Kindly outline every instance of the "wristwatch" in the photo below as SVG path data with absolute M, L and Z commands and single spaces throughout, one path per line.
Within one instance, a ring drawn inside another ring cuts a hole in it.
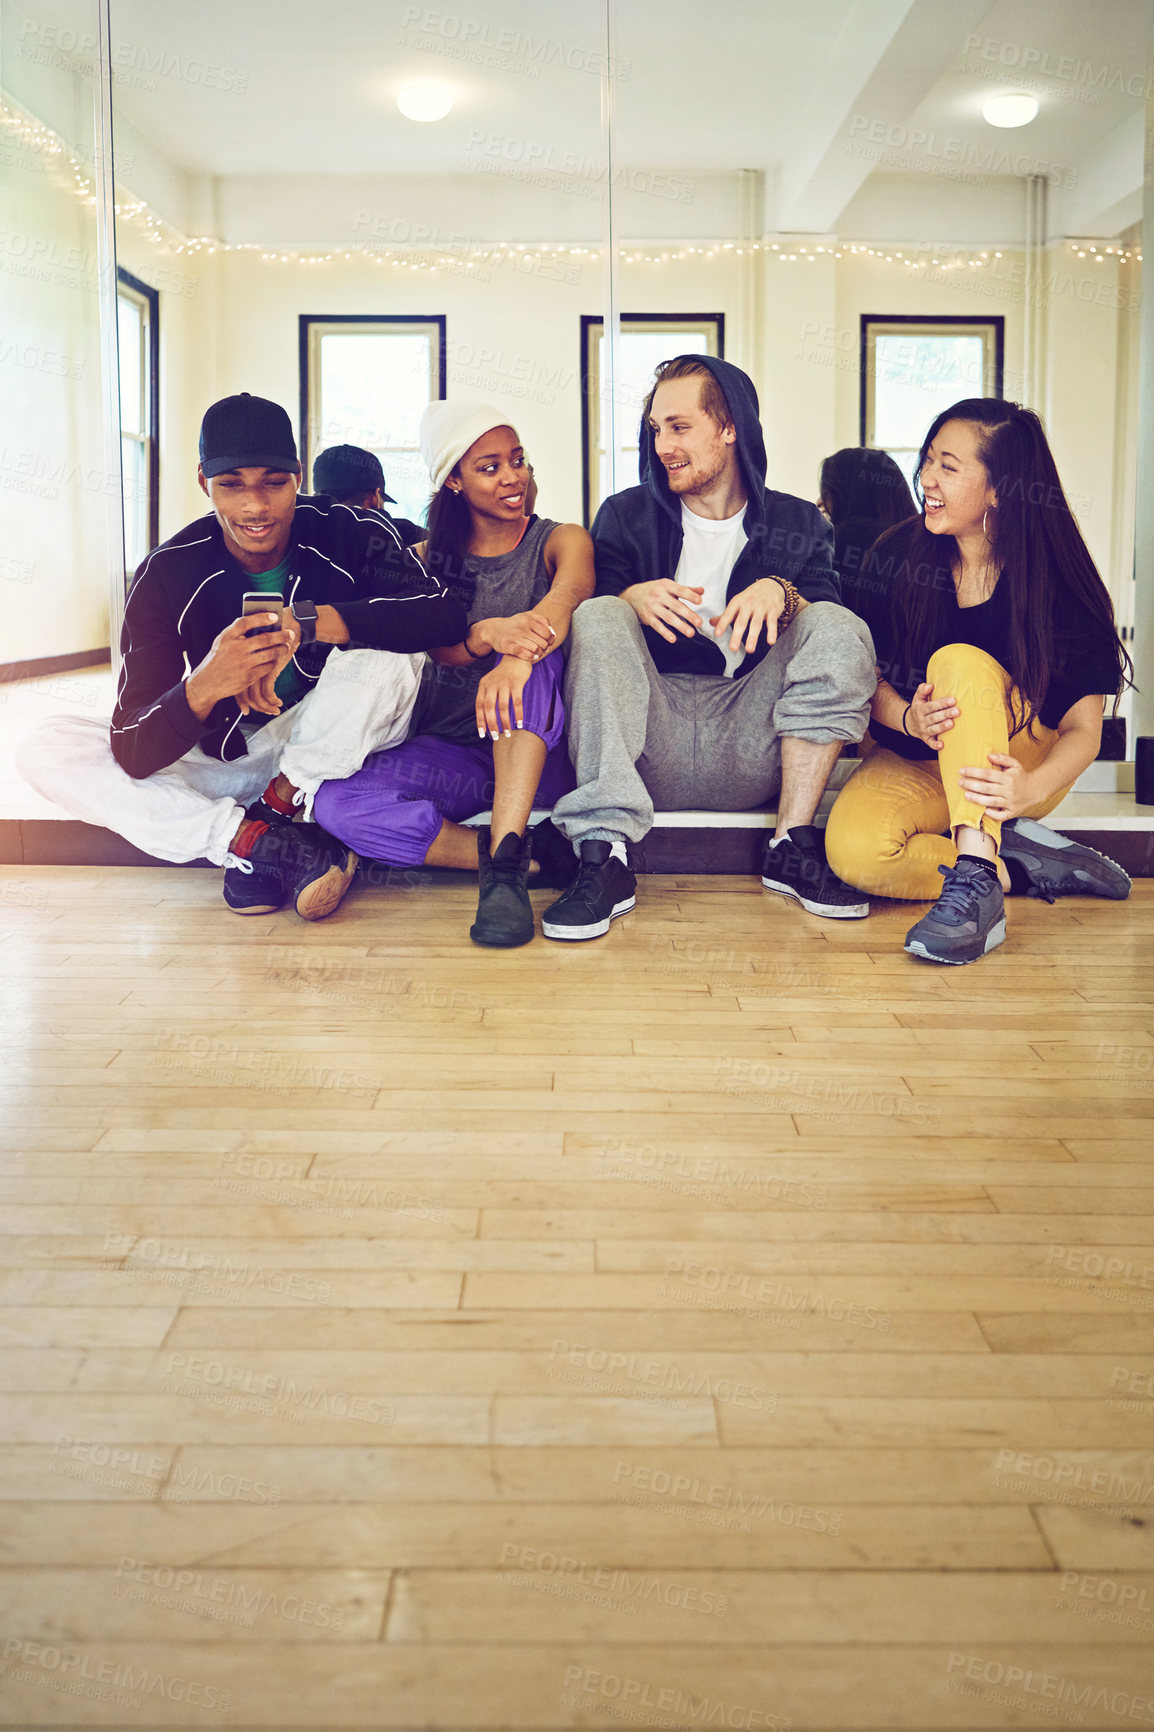
M 292 610 L 301 632 L 299 648 L 306 647 L 316 642 L 317 624 L 317 607 L 312 601 L 297 599 L 292 603 Z

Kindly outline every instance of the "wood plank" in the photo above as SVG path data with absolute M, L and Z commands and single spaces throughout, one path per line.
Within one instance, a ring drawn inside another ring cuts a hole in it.
M 466 1732 L 606 1724 L 638 1697 L 649 1720 L 700 1725 L 705 1695 L 744 1723 L 893 1732 L 1024 1724 L 1048 1698 L 968 1679 L 969 1667 L 1055 1676 L 1088 1726 L 1141 1716 L 1086 1705 L 1147 1699 L 1154 1614 L 1154 1186 L 1147 1183 L 1154 1012 L 1154 883 L 1140 882 L 1125 905 L 1014 903 L 1008 945 L 970 970 L 933 970 L 901 952 L 909 907 L 887 904 L 862 923 L 823 922 L 762 894 L 755 879 L 645 879 L 640 910 L 599 944 L 487 954 L 466 942 L 475 896 L 467 882 L 357 890 L 329 923 L 232 921 L 210 872 L 55 869 L 0 873 L 1 945 L 15 1001 L 0 1021 L 12 1061 L 0 1086 L 0 1604 L 23 1648 L 3 1680 L 12 1724 L 192 1725 Z M 67 1652 L 70 1672 L 131 1666 L 194 1686 L 197 1699 L 63 1697 L 36 1646 Z

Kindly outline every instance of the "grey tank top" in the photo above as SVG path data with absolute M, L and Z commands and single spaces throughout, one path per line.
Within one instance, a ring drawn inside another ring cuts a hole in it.
M 488 617 L 506 617 L 529 610 L 547 594 L 551 584 L 544 557 L 545 544 L 558 522 L 532 516 L 518 547 L 507 553 L 491 557 L 467 556 L 467 571 L 477 586 L 467 612 L 469 623 Z M 409 738 L 425 733 L 479 745 L 475 716 L 475 695 L 482 676 L 497 664 L 498 657 L 494 654 L 465 666 L 445 667 L 428 660 L 422 672 L 421 686 L 410 727 Z

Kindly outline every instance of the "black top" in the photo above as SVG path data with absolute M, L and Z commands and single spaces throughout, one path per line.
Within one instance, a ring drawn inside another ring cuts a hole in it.
M 196 745 L 215 760 L 230 761 L 247 753 L 237 699 L 221 699 L 203 722 L 188 707 L 184 680 L 206 655 L 220 631 L 240 616 L 243 592 L 256 586 L 229 552 L 219 523 L 212 513 L 194 522 L 148 555 L 139 567 L 127 600 L 121 640 L 123 662 L 110 734 L 113 757 L 129 775 L 140 780 L 169 765 Z M 467 629 L 464 597 L 424 568 L 384 512 L 368 512 L 318 496 L 297 495 L 287 559 L 289 567 L 285 598 L 290 606 L 295 596 L 336 607 L 349 630 L 351 646 L 408 653 L 461 641 Z M 299 649 L 291 664 L 308 688 L 315 684 L 334 645 L 315 644 Z
M 1117 690 L 1118 676 L 1114 634 L 1108 624 L 1064 591 L 1057 599 L 1056 669 L 1037 715 L 1047 728 L 1056 728 L 1070 708 L 1086 695 L 1111 695 Z M 1009 658 L 1010 616 L 1008 587 L 999 581 L 989 599 L 972 607 L 958 607 L 955 594 L 945 596 L 943 622 L 932 649 L 960 642 L 986 651 L 1014 676 Z M 900 645 L 889 602 L 875 600 L 867 617 L 873 636 L 880 674 L 907 701 L 927 678 L 925 666 L 914 667 Z M 928 760 L 939 756 L 929 745 L 872 720 L 869 731 L 875 742 L 908 759 Z
M 730 574 L 725 601 L 763 576 L 775 576 L 792 581 L 805 601 L 841 601 L 832 562 L 833 536 L 830 526 L 815 505 L 765 486 L 767 461 L 755 387 L 746 373 L 718 357 L 695 356 L 719 381 L 737 430 L 737 454 L 747 499 L 743 522 L 747 538 Z M 654 434 L 643 414 L 639 434 L 639 469 L 641 484 L 605 499 L 592 525 L 597 595 L 618 595 L 634 584 L 675 576 L 683 545 L 681 502 L 669 489 L 665 468 L 656 456 Z M 723 675 L 727 660 L 720 645 L 701 632 L 669 643 L 649 627 L 641 627 L 652 659 L 660 672 Z M 734 678 L 741 678 L 760 662 L 770 648 L 763 633 L 757 647 L 736 666 Z

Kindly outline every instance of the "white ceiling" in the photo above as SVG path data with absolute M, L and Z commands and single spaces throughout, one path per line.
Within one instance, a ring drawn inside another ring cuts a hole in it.
M 870 175 L 899 176 L 949 197 L 951 161 L 1006 180 L 1037 162 L 1045 173 L 1060 170 L 1084 233 L 1099 222 L 1133 220 L 1135 190 L 1141 186 L 1143 101 L 1118 84 L 1147 65 L 1154 10 L 1147 0 L 800 0 L 615 0 L 614 162 L 701 175 L 753 168 L 766 174 L 764 229 L 831 233 Z M 193 181 L 266 177 L 267 196 L 290 207 L 293 176 L 468 176 L 488 164 L 540 165 L 547 172 L 594 175 L 604 164 L 599 67 L 605 49 L 603 0 L 462 0 L 459 12 L 395 0 L 180 0 L 111 0 L 116 111 L 125 140 L 140 138 Z M 444 79 L 455 89 L 456 105 L 446 120 L 425 126 L 403 119 L 393 101 L 399 84 L 416 77 Z M 986 93 L 1032 86 L 1042 106 L 1032 125 L 1009 133 L 989 127 L 979 112 Z M 75 11 L 68 0 L 4 0 L 36 16 Z

